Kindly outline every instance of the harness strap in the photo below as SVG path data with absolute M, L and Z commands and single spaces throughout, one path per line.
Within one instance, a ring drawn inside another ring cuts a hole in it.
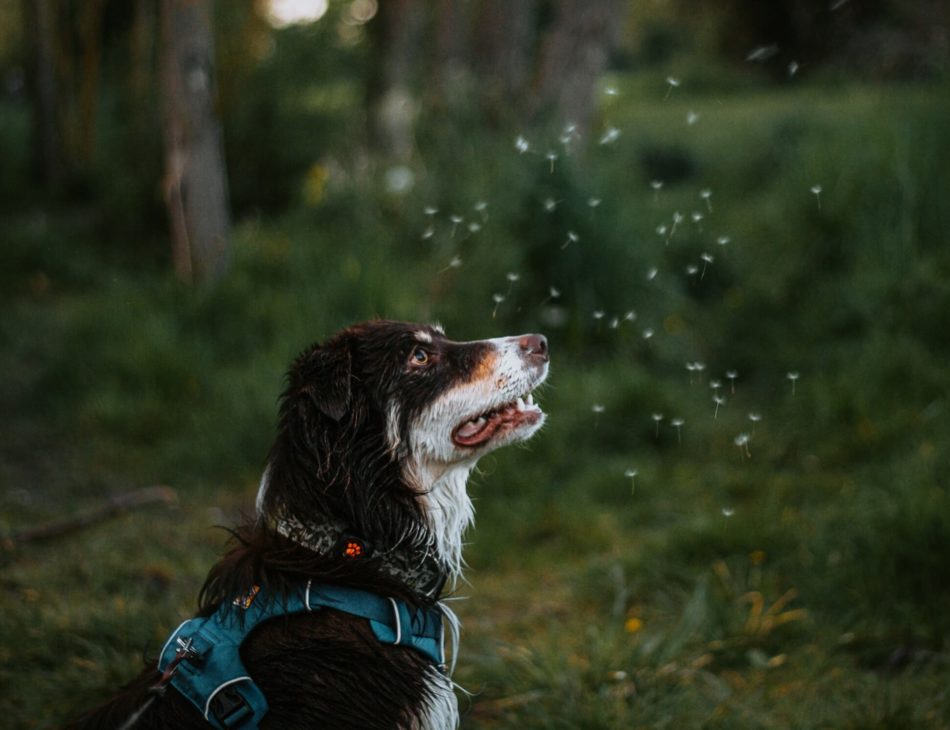
M 257 625 L 273 617 L 329 608 L 367 619 L 374 634 L 381 643 L 409 647 L 421 653 L 445 672 L 442 615 L 441 608 L 412 609 L 401 600 L 383 597 L 361 590 L 308 582 L 304 590 L 284 598 L 263 595 L 259 587 L 229 603 L 224 603 L 209 617 L 191 619 L 184 622 L 172 633 L 162 650 L 158 667 L 160 671 L 172 670 L 171 684 L 197 708 L 212 726 L 221 730 L 256 728 L 268 710 L 266 699 L 241 662 L 240 647 L 244 640 Z

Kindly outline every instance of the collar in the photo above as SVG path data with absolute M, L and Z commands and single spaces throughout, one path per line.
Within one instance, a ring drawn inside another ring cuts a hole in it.
M 376 551 L 370 542 L 354 533 L 345 523 L 329 520 L 313 525 L 306 525 L 295 517 L 284 517 L 276 522 L 275 529 L 281 535 L 321 556 L 374 561 L 382 574 L 404 585 L 417 595 L 427 600 L 437 600 L 447 579 L 447 575 L 431 549 L 401 550 L 395 547 L 385 551 Z

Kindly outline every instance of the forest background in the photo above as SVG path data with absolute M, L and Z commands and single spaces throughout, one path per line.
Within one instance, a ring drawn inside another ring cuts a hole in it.
M 457 673 L 464 728 L 733 727 L 950 728 L 950 204 L 950 10 L 938 0 L 713 0 L 350 1 L 0 0 L 0 405 L 0 712 L 5 727 L 53 727 L 114 692 L 194 609 L 196 592 L 232 526 L 250 508 L 273 431 L 284 369 L 298 351 L 350 322 L 379 317 L 441 322 L 456 340 L 542 330 L 551 339 L 552 375 L 541 400 L 550 423 L 530 445 L 485 458 L 472 486 L 479 518 L 468 547 L 467 600 L 455 602 L 465 628 Z

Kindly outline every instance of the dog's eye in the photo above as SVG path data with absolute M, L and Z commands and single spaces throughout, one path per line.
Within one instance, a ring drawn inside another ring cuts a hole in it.
M 429 361 L 429 354 L 422 348 L 418 348 L 413 351 L 411 358 L 411 363 L 414 365 L 426 365 Z

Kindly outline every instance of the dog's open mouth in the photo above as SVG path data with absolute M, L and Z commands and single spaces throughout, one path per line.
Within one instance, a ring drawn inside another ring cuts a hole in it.
M 452 437 L 453 444 L 464 447 L 475 447 L 483 445 L 497 436 L 508 433 L 523 425 L 534 425 L 542 416 L 542 411 L 534 402 L 532 394 L 528 394 L 464 422 L 453 430 Z

